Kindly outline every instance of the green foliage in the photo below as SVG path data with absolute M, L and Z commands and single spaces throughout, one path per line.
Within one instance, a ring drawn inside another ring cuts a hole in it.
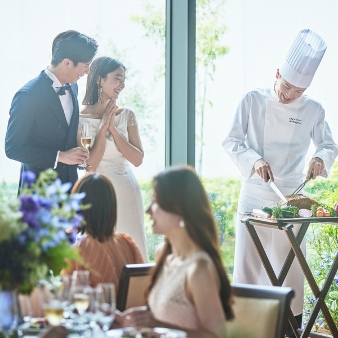
M 145 36 L 154 40 L 155 43 L 161 43 L 163 46 L 163 42 L 165 35 L 165 10 L 164 6 L 157 7 L 150 3 L 145 3 L 144 8 L 147 14 L 145 16 L 135 15 L 130 16 L 132 21 L 139 23 L 144 27 L 145 31 Z
M 234 257 L 235 239 L 235 223 L 239 193 L 241 184 L 241 180 L 238 178 L 231 178 L 220 177 L 214 178 L 202 179 L 205 189 L 206 189 L 219 232 L 220 248 L 223 263 L 225 266 L 230 277 L 231 277 L 233 270 Z
M 311 224 L 307 236 L 307 258 L 310 268 L 319 287 L 321 289 L 326 278 L 330 270 L 334 259 L 338 251 L 338 226 L 327 224 Z M 310 182 L 306 185 L 304 194 L 319 202 L 324 207 L 331 209 L 338 200 L 338 163 L 336 162 L 333 167 L 331 175 L 329 179 L 323 179 L 319 178 Z M 338 273 L 337 273 L 330 287 L 325 301 L 332 316 L 335 323 L 338 323 Z M 305 288 L 305 297 L 304 316 L 305 324 L 315 304 L 315 299 L 311 289 L 306 281 Z M 314 330 L 319 331 L 322 327 L 328 329 L 322 313 L 320 312 L 314 325 Z
M 236 214 L 238 197 L 241 183 L 239 178 L 228 178 L 218 177 L 220 178 L 202 179 L 203 184 L 206 189 L 219 232 L 220 248 L 222 256 L 223 262 L 227 269 L 229 274 L 231 274 L 233 270 L 234 246 L 235 242 L 234 231 L 234 221 Z M 163 236 L 152 234 L 151 223 L 149 216 L 145 214 L 145 223 L 147 234 L 148 253 L 151 261 L 154 261 L 154 252 L 157 245 L 159 243 L 163 240 Z M 152 195 L 151 180 L 139 180 L 145 211 L 151 203 Z
M 222 9 L 225 0 L 218 1 L 204 0 L 197 0 L 196 9 L 196 64 L 204 66 L 211 69 L 210 75 L 215 72 L 216 68 L 214 61 L 228 52 L 228 48 L 222 43 L 220 41 L 223 37 L 227 28 L 224 23 L 225 19 Z M 165 51 L 164 49 L 165 29 L 165 10 L 164 6 L 156 6 L 148 2 L 144 3 L 145 15 L 131 15 L 131 21 L 141 24 L 145 31 L 145 36 L 153 40 L 154 42 L 163 46 L 163 56 Z
M 228 27 L 224 24 L 225 20 L 222 8 L 225 1 L 198 0 L 196 6 L 196 61 L 197 65 L 202 65 L 209 69 L 209 75 L 211 76 L 216 70 L 215 60 L 220 57 L 225 55 L 228 51 L 228 47 L 226 46 L 220 41 L 223 37 L 227 28 Z
M 66 242 L 61 242 L 59 245 L 49 249 L 45 254 L 44 257 L 46 264 L 53 273 L 54 276 L 59 275 L 62 269 L 66 268 L 67 264 L 67 261 L 75 261 L 79 259 L 79 256 L 77 248 L 72 247 Z

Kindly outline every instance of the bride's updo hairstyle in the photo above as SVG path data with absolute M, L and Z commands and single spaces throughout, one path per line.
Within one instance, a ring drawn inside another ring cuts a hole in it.
M 99 98 L 99 87 L 98 83 L 100 79 L 105 79 L 109 73 L 114 72 L 116 69 L 121 68 L 126 72 L 126 67 L 119 61 L 110 57 L 97 57 L 92 63 L 90 67 L 90 71 L 87 78 L 86 92 L 82 104 L 85 105 L 93 105 L 97 103 Z
M 232 289 L 226 272 L 222 262 L 219 247 L 217 232 L 215 222 L 207 195 L 203 186 L 194 169 L 190 166 L 170 167 L 153 178 L 153 190 L 156 203 L 165 211 L 179 215 L 184 222 L 188 234 L 193 241 L 203 250 L 208 253 L 216 268 L 220 282 L 220 297 L 227 320 L 231 320 L 234 316 L 232 305 Z M 157 260 L 156 265 L 152 272 L 151 282 L 148 291 L 149 294 L 164 266 L 167 256 L 172 253 L 172 247 L 167 237 L 164 242 L 164 246 Z

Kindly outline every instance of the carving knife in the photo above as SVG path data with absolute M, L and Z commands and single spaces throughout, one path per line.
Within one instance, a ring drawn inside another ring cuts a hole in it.
M 270 181 L 270 187 L 273 189 L 283 202 L 288 202 L 288 201 L 285 196 L 284 196 L 280 190 L 276 185 L 275 183 Z M 270 177 L 268 173 L 267 175 L 267 179 L 270 180 Z
M 276 193 L 280 198 L 282 200 L 285 202 L 287 202 L 287 200 L 280 190 L 276 185 L 275 183 L 270 181 L 270 186 Z

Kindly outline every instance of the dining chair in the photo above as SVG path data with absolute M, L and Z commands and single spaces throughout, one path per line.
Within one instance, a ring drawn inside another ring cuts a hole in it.
M 147 263 L 145 264 L 128 264 L 124 266 L 121 273 L 119 281 L 119 286 L 117 296 L 116 306 L 118 310 L 123 311 L 127 309 L 132 307 L 146 305 L 147 302 L 145 296 L 145 292 L 150 282 L 150 272 L 151 268 L 155 266 L 155 263 Z
M 233 321 L 227 322 L 230 337 L 265 338 L 284 338 L 288 320 L 288 314 L 290 310 L 290 303 L 294 295 L 293 289 L 288 287 L 264 286 L 244 284 L 233 284 L 234 300 L 234 305 L 233 305 L 235 317 Z

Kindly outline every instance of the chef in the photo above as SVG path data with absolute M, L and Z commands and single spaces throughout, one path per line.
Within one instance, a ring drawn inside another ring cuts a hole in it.
M 284 195 L 290 195 L 304 179 L 304 169 L 307 164 L 306 179 L 312 174 L 314 180 L 318 175 L 326 178 L 338 152 L 337 146 L 333 140 L 330 129 L 325 119 L 325 111 L 320 103 L 312 99 L 304 93 L 310 84 L 326 50 L 326 44 L 323 39 L 308 28 L 299 32 L 281 67 L 276 71 L 276 80 L 273 86 L 269 88 L 252 90 L 242 97 L 229 133 L 222 145 L 242 174 L 242 185 L 238 205 L 238 211 L 251 211 L 265 206 L 270 207 L 276 206 L 280 199 L 267 183 L 269 177 L 280 189 Z M 271 285 L 267 274 L 244 224 L 240 221 L 242 217 L 237 218 L 234 272 L 233 278 L 235 283 L 243 283 L 263 285 Z M 260 227 L 256 230 L 277 276 L 281 269 L 291 247 L 286 237 L 282 232 Z M 296 291 L 291 306 L 293 313 L 301 327 L 304 292 L 304 278 L 297 260 L 294 260 L 283 285 L 291 287 Z M 314 144 L 315 151 L 310 162 L 306 164 L 306 157 L 311 140 Z M 303 253 L 305 251 L 305 239 L 302 244 Z M 295 234 L 299 229 L 299 225 L 295 225 Z

